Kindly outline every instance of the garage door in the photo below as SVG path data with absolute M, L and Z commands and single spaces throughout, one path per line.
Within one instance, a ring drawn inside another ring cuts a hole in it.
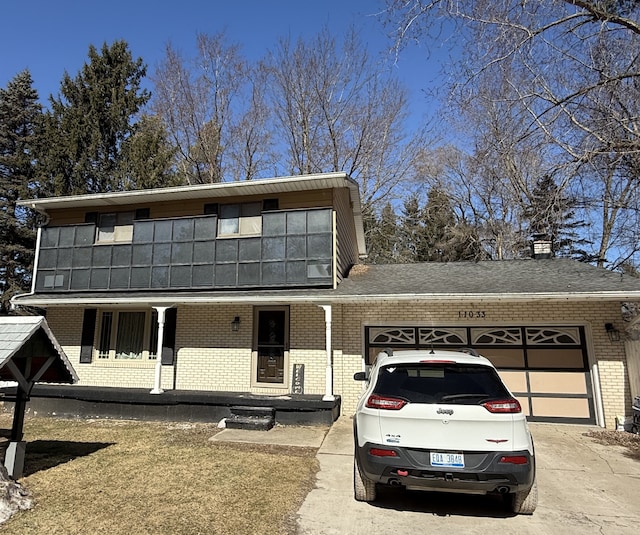
M 463 347 L 473 348 L 493 362 L 506 384 L 518 399 L 530 421 L 595 424 L 595 414 L 584 331 L 582 326 L 557 326 L 472 327 L 370 326 L 365 328 L 366 354 L 369 364 L 377 353 L 386 348 L 399 349 L 455 349 Z

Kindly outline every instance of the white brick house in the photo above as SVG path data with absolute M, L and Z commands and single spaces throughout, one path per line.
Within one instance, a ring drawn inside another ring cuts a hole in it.
M 78 386 L 36 391 L 33 397 L 70 398 L 94 404 L 102 399 L 155 406 L 142 417 L 159 414 L 164 403 L 197 399 L 202 402 L 206 393 L 294 404 L 313 399 L 315 407 L 328 406 L 331 415 L 351 414 L 362 385 L 351 378 L 382 348 L 474 347 L 494 362 L 532 420 L 593 423 L 613 427 L 617 416 L 629 411 L 635 382 L 629 379 L 628 355 L 639 354 L 628 337 L 621 313 L 621 301 L 640 301 L 640 280 L 568 260 L 549 259 L 470 263 L 367 266 L 359 263 L 366 252 L 357 184 L 341 172 L 243 182 L 33 200 L 22 204 L 45 214 L 47 222 L 39 231 L 34 282 L 31 293 L 15 297 L 13 305 L 46 308 L 47 320 L 79 375 Z

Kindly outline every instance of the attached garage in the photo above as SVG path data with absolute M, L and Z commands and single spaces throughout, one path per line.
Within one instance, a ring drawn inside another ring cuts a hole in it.
M 379 352 L 386 348 L 397 350 L 406 349 L 449 349 L 472 348 L 493 362 L 510 389 L 519 400 L 530 421 L 595 424 L 596 416 L 584 326 L 484 326 L 480 327 L 376 326 L 366 326 L 365 333 L 367 364 Z

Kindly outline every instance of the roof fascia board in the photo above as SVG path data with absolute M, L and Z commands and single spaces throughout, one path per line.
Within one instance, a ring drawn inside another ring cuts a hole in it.
M 151 296 L 129 297 L 125 302 L 120 298 L 99 297 L 95 298 L 71 297 L 65 298 L 47 299 L 31 296 L 20 299 L 16 304 L 23 306 L 50 307 L 75 305 L 90 306 L 112 306 L 125 307 L 186 305 L 240 303 L 246 304 L 273 303 L 323 303 L 346 304 L 420 301 L 435 302 L 467 303 L 471 301 L 477 303 L 500 303 L 542 301 L 549 302 L 582 302 L 587 301 L 614 302 L 640 300 L 640 292 L 603 292 L 601 293 L 584 293 L 564 294 L 542 293 L 514 294 L 471 294 L 449 295 L 420 294 L 342 296 L 329 293 L 325 294 L 281 296 L 274 295 L 212 296 Z

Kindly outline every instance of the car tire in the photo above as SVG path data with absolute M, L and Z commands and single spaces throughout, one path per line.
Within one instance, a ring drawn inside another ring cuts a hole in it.
M 354 476 L 353 481 L 354 495 L 355 501 L 370 502 L 375 501 L 376 497 L 376 487 L 374 482 L 363 477 L 361 474 L 356 461 L 354 459 Z
M 537 506 L 538 498 L 537 482 L 534 480 L 533 484 L 529 490 L 517 492 L 508 495 L 510 503 L 509 503 L 511 511 L 517 514 L 533 514 Z

